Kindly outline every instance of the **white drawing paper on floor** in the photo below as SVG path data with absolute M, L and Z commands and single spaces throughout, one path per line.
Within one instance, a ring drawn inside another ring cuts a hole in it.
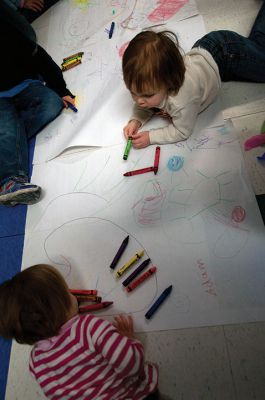
M 141 150 L 132 149 L 127 162 L 122 161 L 124 145 L 92 151 L 79 160 L 67 163 L 67 158 L 34 167 L 33 180 L 49 190 L 42 201 L 31 207 L 28 212 L 23 261 L 23 267 L 40 262 L 52 263 L 62 272 L 70 287 L 97 288 L 104 299 L 114 301 L 114 306 L 100 314 L 110 318 L 118 312 L 133 313 L 138 331 L 148 331 L 261 320 L 264 313 L 265 297 L 263 288 L 264 276 L 263 262 L 265 254 L 263 243 L 263 228 L 256 202 L 242 167 L 242 157 L 238 143 L 229 125 L 196 132 L 194 136 L 181 144 L 162 146 L 158 174 L 149 173 L 133 177 L 123 177 L 123 172 L 152 165 L 154 158 L 155 145 Z M 150 257 L 158 272 L 131 294 L 125 293 L 121 280 L 115 278 L 108 267 L 122 241 L 128 234 L 130 243 L 117 268 L 121 267 L 136 252 L 143 249 L 145 258 Z M 171 283 L 174 288 L 168 300 L 157 315 L 147 322 L 143 316 L 153 301 Z

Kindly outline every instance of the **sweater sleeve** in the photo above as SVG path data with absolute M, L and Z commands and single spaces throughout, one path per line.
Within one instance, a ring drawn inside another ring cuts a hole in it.
M 143 125 L 149 120 L 150 120 L 154 113 L 151 109 L 144 109 L 140 107 L 136 104 L 135 103 L 133 109 L 133 113 L 131 116 L 130 120 L 134 120 L 132 119 L 139 121 Z
M 126 376 L 140 375 L 144 373 L 144 349 L 142 344 L 138 340 L 129 338 L 121 335 L 113 325 L 107 321 L 103 321 L 101 324 L 101 329 L 97 329 L 92 337 L 92 341 L 94 342 L 95 349 L 112 365 L 116 372 Z M 100 334 L 96 335 L 96 331 L 100 332 Z
M 196 121 L 198 115 L 200 111 L 200 100 L 198 99 L 187 104 L 176 112 L 171 115 L 172 119 L 172 123 L 167 126 L 162 128 L 152 129 L 149 132 L 150 144 L 162 144 L 173 143 L 188 139 L 188 137 L 192 134 Z
M 40 74 L 44 80 L 46 84 L 46 86 L 50 88 L 56 92 L 60 97 L 63 97 L 69 95 L 74 98 L 74 95 L 67 89 L 65 80 L 64 80 L 62 72 L 60 68 L 54 61 L 48 53 L 38 44 L 38 48 L 33 58 L 35 65 L 36 69 Z

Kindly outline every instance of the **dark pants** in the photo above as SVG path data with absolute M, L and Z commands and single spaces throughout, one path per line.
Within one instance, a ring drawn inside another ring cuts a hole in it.
M 201 47 L 209 51 L 218 65 L 221 78 L 224 81 L 240 81 L 265 82 L 265 3 L 264 1 L 258 14 L 248 38 L 228 30 L 213 31 L 207 34 L 197 41 L 193 47 Z
M 28 175 L 28 140 L 36 134 L 59 115 L 63 108 L 63 100 L 52 90 L 40 83 L 32 83 L 24 90 L 12 98 L 0 98 L 0 119 L 1 123 L 0 128 L 0 181 L 8 177 L 20 175 Z
M 40 11 L 34 11 L 29 9 L 23 8 L 20 9 L 21 14 L 31 23 L 46 11 L 58 1 L 59 0 L 44 0 L 44 8 Z

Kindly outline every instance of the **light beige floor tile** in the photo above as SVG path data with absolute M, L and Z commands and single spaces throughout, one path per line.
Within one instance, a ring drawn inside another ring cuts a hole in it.
M 173 400 L 236 400 L 235 396 L 227 351 L 223 333 L 223 326 L 215 327 L 177 330 L 173 331 L 155 332 L 138 335 L 143 342 L 146 349 L 146 359 L 155 362 L 159 365 L 160 377 L 159 383 L 161 392 L 169 396 Z
M 232 372 L 238 400 L 265 400 L 265 323 L 250 323 L 252 324 L 247 324 L 231 326 L 226 326 L 224 329 L 228 351 L 230 359 Z
M 46 399 L 34 378 L 30 375 L 29 368 L 29 362 L 30 346 L 24 345 L 20 345 L 13 341 L 12 350 L 10 360 L 9 372 L 8 377 L 5 400 L 44 400 Z

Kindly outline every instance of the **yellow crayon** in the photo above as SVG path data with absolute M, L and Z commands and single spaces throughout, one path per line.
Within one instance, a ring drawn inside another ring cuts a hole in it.
M 129 268 L 144 255 L 144 250 L 141 251 L 137 253 L 126 263 L 118 270 L 116 274 L 116 278 L 118 278 L 122 276 L 125 271 Z
M 74 63 L 77 61 L 81 61 L 81 57 L 78 57 L 71 60 L 67 61 L 66 61 L 61 64 L 62 67 L 65 67 Z
M 73 63 L 69 64 L 65 66 L 62 66 L 62 71 L 66 71 L 76 66 L 77 65 L 81 64 L 81 62 L 82 61 L 78 60 Z

